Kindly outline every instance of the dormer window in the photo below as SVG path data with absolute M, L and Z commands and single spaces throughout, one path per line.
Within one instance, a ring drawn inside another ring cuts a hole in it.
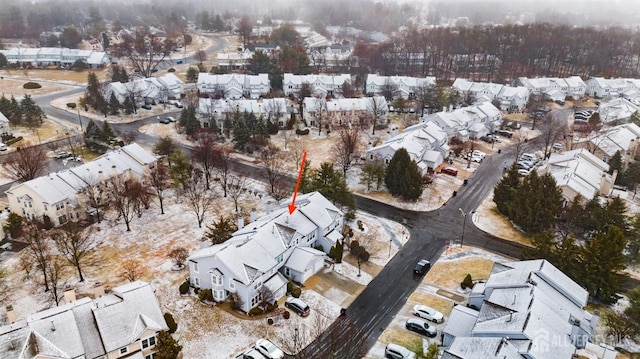
M 213 273 L 211 277 L 212 281 L 212 285 L 216 286 L 220 286 L 223 284 L 222 275 L 221 277 L 220 273 Z

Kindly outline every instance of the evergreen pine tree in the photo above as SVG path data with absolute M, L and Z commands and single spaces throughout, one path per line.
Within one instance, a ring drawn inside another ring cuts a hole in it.
M 626 246 L 626 240 L 623 230 L 615 226 L 610 226 L 607 231 L 600 232 L 586 242 L 582 250 L 582 280 L 578 280 L 589 292 L 594 297 L 609 303 L 617 301 L 617 293 L 621 290 L 623 276 L 619 273 L 625 268 L 625 258 L 623 252 Z
M 407 151 L 405 148 L 399 148 L 395 153 L 388 165 L 385 172 L 385 184 L 391 194 L 395 196 L 400 194 L 400 189 L 402 176 L 405 168 L 407 168 L 411 160 Z
M 101 86 L 99 81 L 95 72 L 90 72 L 88 75 L 88 82 L 85 97 L 86 101 L 86 105 L 87 105 L 95 109 L 98 103 L 100 97 L 102 97 L 101 90 Z
M 101 130 L 100 133 L 100 139 L 104 142 L 108 142 L 108 141 L 116 136 L 115 132 L 113 131 L 107 121 L 103 121 L 103 125 Z
M 157 336 L 154 359 L 176 359 L 183 347 L 166 331 L 160 331 Z
M 93 139 L 94 138 L 101 138 L 101 130 L 96 124 L 93 120 L 90 120 L 86 127 L 85 132 L 84 134 L 85 138 Z
M 5 116 L 9 119 L 10 123 L 14 125 L 18 125 L 22 124 L 23 116 L 21 107 L 19 103 L 12 94 L 9 107 L 9 113 L 5 113 Z
M 115 94 L 116 93 L 112 93 L 110 97 L 109 104 L 109 114 L 112 115 L 118 115 L 120 110 L 120 104 Z
M 499 212 L 508 217 L 510 216 L 509 209 L 509 205 L 513 200 L 517 191 L 521 184 L 521 180 L 516 166 L 511 166 L 504 177 L 497 183 L 494 189 L 494 195 L 493 200 Z
M 236 120 L 233 124 L 233 140 L 235 143 L 234 148 L 239 150 L 244 151 L 246 144 L 249 142 L 251 135 L 244 119 L 245 118 L 241 116 L 240 118 Z
M 623 163 L 623 159 L 620 151 L 616 151 L 614 155 L 608 160 L 609 169 L 608 173 L 612 175 L 614 171 L 617 171 L 619 174 L 622 173 Z

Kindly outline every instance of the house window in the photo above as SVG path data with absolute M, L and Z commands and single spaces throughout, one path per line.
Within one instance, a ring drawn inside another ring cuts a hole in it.
M 155 346 L 156 342 L 156 338 L 154 337 L 148 337 L 150 338 L 143 339 L 141 343 L 142 343 L 142 349 L 144 349 Z
M 60 210 L 64 208 L 64 202 L 60 202 L 55 204 L 56 208 L 56 210 Z
M 65 215 L 63 215 L 58 217 L 58 220 L 60 224 L 63 224 L 67 222 L 67 216 Z
M 48 205 L 46 204 L 44 204 L 44 211 L 48 211 Z
M 128 352 L 128 348 L 126 347 L 124 347 L 120 349 L 120 354 L 126 354 Z
M 152 353 L 147 355 L 146 354 L 145 359 L 155 359 L 156 354 L 154 353 Z
M 229 279 L 229 288 L 231 289 L 235 289 L 235 281 L 233 279 Z
M 258 292 L 251 300 L 251 307 L 254 307 L 260 302 L 261 298 L 261 294 L 259 293 Z
M 200 282 L 198 277 L 196 277 L 195 276 L 194 281 L 195 286 L 199 287 L 200 286 Z
M 289 267 L 285 267 L 285 276 L 289 277 L 291 276 L 291 272 Z
M 200 272 L 199 271 L 198 263 L 193 263 L 193 271 L 196 273 Z
M 225 292 L 222 288 L 222 290 L 214 290 L 213 293 L 214 299 L 217 301 L 223 301 L 225 298 Z
M 212 274 L 211 281 L 212 279 L 212 285 L 217 286 L 219 286 L 223 284 L 222 276 L 218 274 Z

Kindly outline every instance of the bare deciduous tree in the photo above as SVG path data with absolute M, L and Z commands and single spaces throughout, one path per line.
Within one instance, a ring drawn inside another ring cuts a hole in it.
M 123 57 L 128 59 L 132 67 L 144 77 L 151 77 L 152 71 L 154 69 L 167 58 L 176 47 L 176 40 L 172 37 L 160 37 L 150 32 L 148 27 L 138 27 L 135 34 L 127 34 L 123 35 L 119 43 L 112 45 L 117 57 Z
M 220 184 L 223 190 L 224 197 L 228 196 L 227 195 L 228 182 L 230 177 L 230 174 L 233 168 L 233 163 L 231 157 L 232 149 L 226 146 L 216 146 L 214 153 L 214 161 L 215 171 L 219 179 Z
M 164 207 L 163 207 L 165 195 L 165 191 L 171 188 L 170 177 L 169 170 L 163 161 L 157 161 L 154 166 L 151 170 L 148 177 L 148 181 L 152 189 L 154 190 L 160 204 L 161 214 L 164 214 Z
M 131 231 L 130 227 L 130 223 L 133 219 L 136 212 L 136 208 L 139 204 L 139 192 L 135 190 L 138 186 L 138 181 L 132 178 L 126 179 L 120 176 L 114 176 L 108 180 L 108 190 L 111 198 L 111 202 L 118 213 L 120 218 L 124 220 L 127 232 Z
M 205 217 L 212 207 L 215 199 L 213 193 L 207 190 L 195 177 L 185 181 L 183 188 L 184 192 L 184 196 L 187 200 L 188 204 L 193 212 L 196 216 L 199 228 L 201 228 Z
M 188 257 L 188 253 L 189 254 L 187 249 L 183 247 L 176 247 L 169 253 L 169 257 L 175 262 L 176 267 L 180 268 L 184 268 L 184 263 Z
M 278 148 L 270 144 L 261 150 L 259 160 L 262 165 L 264 174 L 269 188 L 269 194 L 276 196 L 278 187 L 285 178 L 284 169 L 284 160 Z
M 35 267 L 42 276 L 42 282 L 47 293 L 50 289 L 50 282 L 48 276 L 48 271 L 47 266 L 53 256 L 53 249 L 47 236 L 44 230 L 34 223 L 31 223 L 24 226 L 22 239 L 27 245 L 24 251 L 24 264 L 28 263 L 31 268 Z M 31 276 L 30 268 L 26 275 Z M 26 265 L 24 269 L 28 269 Z
M 47 274 L 48 285 L 51 289 L 49 292 L 51 300 L 55 302 L 56 305 L 59 305 L 60 299 L 60 293 L 61 289 L 64 285 L 64 281 L 62 281 L 65 276 L 65 266 L 64 259 L 57 256 L 52 256 L 48 262 L 47 262 L 45 270 Z
M 207 190 L 210 189 L 210 182 L 212 173 L 214 170 L 214 166 L 217 155 L 216 152 L 217 143 L 213 135 L 209 134 L 202 134 L 197 140 L 195 145 L 191 152 L 191 159 L 197 164 L 204 174 L 205 182 L 205 186 Z
M 72 266 L 77 270 L 80 282 L 84 281 L 82 270 L 83 267 L 95 265 L 92 256 L 97 245 L 91 234 L 88 230 L 84 230 L 77 222 L 69 222 L 53 231 L 51 235 L 56 245 L 61 256 Z
M 28 144 L 19 148 L 14 152 L 8 155 L 3 164 L 4 167 L 9 177 L 17 181 L 25 182 L 38 177 L 45 173 L 45 172 L 48 167 L 48 159 L 44 150 L 39 146 Z
M 144 273 L 146 269 L 139 260 L 135 259 L 129 259 L 124 261 L 121 265 L 122 268 L 121 277 L 130 281 L 131 282 L 136 281 Z
M 347 172 L 352 165 L 354 159 L 357 158 L 357 153 L 359 146 L 359 134 L 356 128 L 344 128 L 339 131 L 339 140 L 335 142 L 331 149 L 331 153 L 335 163 L 339 165 L 342 170 L 345 177 Z
M 246 192 L 247 181 L 245 177 L 231 176 L 229 180 L 228 186 L 227 190 L 229 195 L 233 202 L 235 207 L 235 211 L 238 212 L 238 206 L 239 200 L 241 195 Z
M 552 113 L 548 113 L 543 121 L 540 126 L 540 130 L 541 134 L 539 138 L 542 142 L 544 146 L 544 157 L 545 159 L 549 157 L 551 150 L 553 144 L 564 137 L 566 133 L 567 125 L 566 119 L 562 119 L 555 117 Z
M 372 135 L 375 135 L 376 126 L 382 124 L 381 121 L 386 111 L 386 101 L 384 97 L 380 96 L 369 97 L 367 104 L 367 112 L 372 123 Z
M 84 199 L 84 206 L 91 208 L 88 212 L 92 214 L 95 213 L 97 222 L 100 223 L 102 219 L 101 213 L 109 206 L 109 202 L 105 188 L 105 184 L 100 182 L 99 178 L 92 176 L 87 176 L 82 179 L 87 185 L 84 189 L 82 198 Z

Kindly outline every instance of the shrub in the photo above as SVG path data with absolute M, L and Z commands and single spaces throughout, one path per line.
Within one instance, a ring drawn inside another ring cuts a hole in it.
M 268 318 L 267 323 L 269 324 L 267 325 L 272 325 L 274 324 L 274 320 L 272 318 Z
M 274 304 L 267 304 L 266 310 L 267 314 L 269 312 L 271 312 L 277 308 L 277 302 Z
M 67 103 L 66 106 L 71 109 L 75 109 L 77 107 L 76 103 Z
M 253 308 L 248 312 L 249 316 L 254 316 L 259 315 L 263 313 L 261 309 L 256 307 L 254 308 Z
M 23 138 L 22 136 L 19 136 L 14 138 L 9 140 L 10 141 L 5 142 L 6 145 L 11 145 L 20 141 L 24 139 Z
M 231 308 L 233 310 L 237 310 L 240 308 L 235 300 L 235 296 L 233 294 L 229 296 L 230 309 Z
M 299 298 L 301 294 L 301 288 L 297 287 L 293 287 L 291 290 L 291 295 L 296 298 Z
M 289 319 L 290 317 L 290 312 L 288 311 L 284 311 L 283 316 L 284 319 Z
M 185 295 L 188 293 L 190 285 L 189 286 L 189 282 L 185 281 L 179 287 L 179 291 L 181 295 Z
M 213 301 L 213 298 L 211 289 L 202 289 L 198 294 L 199 299 L 202 301 Z
M 470 274 L 467 274 L 461 283 L 461 285 L 460 283 L 462 289 L 472 288 L 474 284 L 473 283 L 472 278 Z
M 175 72 L 176 70 L 174 68 L 170 68 L 166 71 L 171 72 Z
M 39 83 L 33 82 L 28 82 L 23 85 L 24 90 L 25 89 L 37 89 L 41 88 L 41 85 Z
M 303 130 L 297 129 L 296 130 L 296 134 L 299 135 L 308 135 L 310 131 L 309 130 L 308 128 L 307 128 Z
M 173 317 L 170 313 L 164 313 L 164 318 L 166 322 L 169 329 L 168 333 L 172 334 L 173 333 L 176 331 L 178 326 Z

